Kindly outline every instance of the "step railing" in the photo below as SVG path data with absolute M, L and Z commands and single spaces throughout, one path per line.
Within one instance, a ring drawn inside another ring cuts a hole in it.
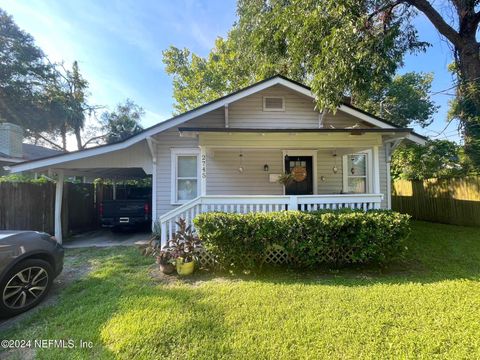
M 300 195 L 298 196 L 288 195 L 211 195 L 198 197 L 160 216 L 158 220 L 160 224 L 161 234 L 161 242 L 162 248 L 177 229 L 177 223 L 181 217 L 186 220 L 187 224 L 193 226 L 193 219 L 199 214 L 207 212 L 225 212 L 234 213 L 267 212 L 290 210 L 312 211 L 323 210 L 333 210 L 345 208 L 358 209 L 366 211 L 379 208 L 383 198 L 383 194 L 339 194 L 335 195 Z

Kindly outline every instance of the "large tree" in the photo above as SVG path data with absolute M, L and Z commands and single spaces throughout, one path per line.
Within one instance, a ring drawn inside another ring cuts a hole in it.
M 55 77 L 53 67 L 48 61 L 41 49 L 36 46 L 33 38 L 27 33 L 21 30 L 7 13 L 0 9 L 0 120 L 12 122 L 23 126 L 29 133 L 39 131 L 48 131 L 54 126 L 49 115 L 49 111 L 44 106 L 44 94 L 46 86 Z
M 123 103 L 118 104 L 115 110 L 110 112 L 104 112 L 101 117 L 103 124 L 104 139 L 106 143 L 113 143 L 121 141 L 144 130 L 140 123 L 141 119 L 144 114 L 144 110 L 139 106 L 135 104 L 132 100 L 128 99 Z
M 403 145 L 396 150 L 392 157 L 391 169 L 393 178 L 413 180 L 419 180 L 433 178 L 442 178 L 458 176 L 462 176 L 468 173 L 470 164 L 465 159 L 462 147 L 455 143 L 447 140 L 431 140 L 424 146 L 420 146 L 415 144 L 409 145 Z
M 443 17 L 431 3 L 423 0 L 239 0 L 237 10 L 239 18 L 226 40 L 218 40 L 214 49 L 207 59 L 192 55 L 190 60 L 188 50 L 171 49 L 165 53 L 166 70 L 174 75 L 174 94 L 177 100 L 177 111 L 190 107 L 195 101 L 195 90 L 190 85 L 198 86 L 201 92 L 198 98 L 203 100 L 217 89 L 227 91 L 234 87 L 249 83 L 277 72 L 308 83 L 317 97 L 317 108 L 334 110 L 342 101 L 344 95 L 350 95 L 358 102 L 367 95 L 389 86 L 397 70 L 402 66 L 404 55 L 408 52 L 414 53 L 424 50 L 427 44 L 421 41 L 412 20 L 422 12 L 452 45 L 458 82 L 456 100 L 453 104 L 451 115 L 460 119 L 464 135 L 466 152 L 475 164 L 480 168 L 480 70 L 479 47 L 476 36 L 480 15 L 477 1 L 450 0 L 444 5 L 454 12 L 453 18 Z M 224 74 L 234 74 L 231 78 L 222 78 Z
M 88 101 L 88 83 L 81 74 L 76 60 L 72 65 L 71 69 L 64 67 L 62 63 L 55 66 L 55 77 L 47 86 L 43 96 L 44 107 L 48 109 L 50 117 L 57 126 L 49 131 L 36 132 L 32 137 L 42 140 L 55 147 L 67 150 L 67 136 L 72 135 L 75 137 L 77 150 L 81 150 L 99 138 L 97 133 L 85 131 L 85 122 L 89 118 L 96 122 L 95 113 L 101 106 L 92 105 Z

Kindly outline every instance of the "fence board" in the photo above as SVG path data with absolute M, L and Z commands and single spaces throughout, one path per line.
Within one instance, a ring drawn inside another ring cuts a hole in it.
M 392 188 L 392 210 L 410 214 L 415 219 L 459 225 L 476 226 L 480 226 L 480 176 L 473 177 L 454 179 L 431 179 L 420 181 L 416 181 L 398 180 L 394 181 Z
M 54 233 L 54 211 L 55 185 L 51 183 L 38 184 L 30 183 L 0 183 L 0 229 L 5 230 L 28 230 L 43 231 L 49 233 Z M 94 203 L 94 184 L 81 184 L 65 183 L 62 217 L 63 231 L 66 236 L 72 231 L 78 231 L 91 229 L 98 226 L 98 218 Z

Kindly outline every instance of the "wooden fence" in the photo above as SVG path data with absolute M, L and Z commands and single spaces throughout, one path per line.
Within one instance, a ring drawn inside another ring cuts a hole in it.
M 0 229 L 7 230 L 17 229 L 43 231 L 52 234 L 54 230 L 54 211 L 55 185 L 51 183 L 38 184 L 30 183 L 0 183 Z M 94 184 L 83 184 L 65 183 L 62 210 L 62 226 L 64 234 L 92 229 L 98 227 L 98 217 L 95 207 Z
M 392 191 L 392 209 L 400 212 L 409 214 L 416 219 L 451 224 L 473 226 L 480 226 L 480 176 L 455 179 L 431 179 L 420 181 L 397 180 L 393 182 Z

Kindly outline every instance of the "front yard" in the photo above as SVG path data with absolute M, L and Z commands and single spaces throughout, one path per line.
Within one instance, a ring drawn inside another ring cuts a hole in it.
M 480 229 L 416 222 L 409 243 L 409 260 L 382 270 L 374 269 L 324 270 L 302 273 L 292 271 L 272 272 L 258 276 L 225 276 L 199 275 L 184 281 L 168 281 L 154 270 L 153 259 L 142 257 L 135 248 L 118 248 L 95 250 L 67 250 L 67 266 L 85 266 L 86 262 L 93 268 L 89 274 L 65 289 L 55 305 L 45 307 L 19 323 L 16 327 L 0 334 L 0 339 L 73 339 L 93 342 L 93 349 L 40 349 L 7 353 L 13 358 L 34 355 L 44 359 L 105 358 L 145 359 L 158 358 L 243 358 L 277 359 L 314 358 L 480 358 Z

